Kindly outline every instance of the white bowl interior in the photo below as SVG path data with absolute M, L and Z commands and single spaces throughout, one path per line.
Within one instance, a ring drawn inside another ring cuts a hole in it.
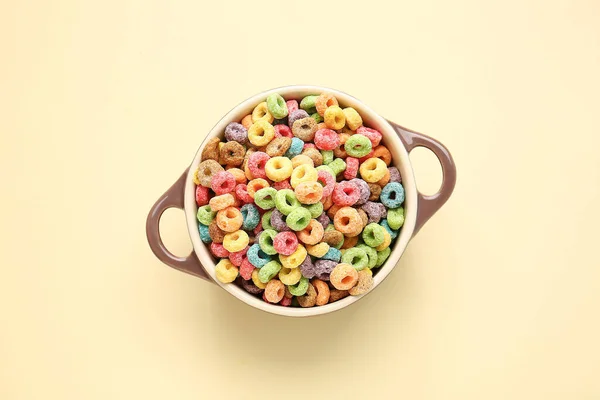
M 238 122 L 252 111 L 257 104 L 265 100 L 268 95 L 275 92 L 283 96 L 286 100 L 295 99 L 299 100 L 308 95 L 326 92 L 334 94 L 342 107 L 352 107 L 360 113 L 366 126 L 379 130 L 383 136 L 383 142 L 389 149 L 393 157 L 393 163 L 400 171 L 405 192 L 405 222 L 395 243 L 388 259 L 378 270 L 374 270 L 374 286 L 367 294 L 376 288 L 387 276 L 397 264 L 413 234 L 417 212 L 417 191 L 413 171 L 407 151 L 394 130 L 387 121 L 357 99 L 343 92 L 319 86 L 289 86 L 273 89 L 260 93 L 242 102 L 226 114 L 211 130 L 198 150 L 190 167 L 186 182 L 185 195 L 185 212 L 189 232 L 196 255 L 212 279 L 225 290 L 245 303 L 264 311 L 280 315 L 301 317 L 325 314 L 348 306 L 364 296 L 351 296 L 323 306 L 308 308 L 284 307 L 267 303 L 251 294 L 235 284 L 223 284 L 215 278 L 215 263 L 206 245 L 201 241 L 197 226 L 196 214 L 198 208 L 195 201 L 195 185 L 193 181 L 193 174 L 200 162 L 201 151 L 206 141 L 214 137 L 223 137 L 225 127 L 232 121 Z

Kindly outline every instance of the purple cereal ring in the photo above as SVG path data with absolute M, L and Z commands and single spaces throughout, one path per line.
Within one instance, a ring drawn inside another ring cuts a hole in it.
M 369 198 L 370 194 L 370 190 L 368 185 L 365 181 L 361 179 L 356 178 L 349 181 L 351 183 L 358 186 L 360 190 L 360 194 L 359 198 L 354 205 L 361 205 L 366 203 Z
M 377 202 L 368 201 L 360 208 L 368 215 L 368 223 L 379 223 L 381 219 L 387 217 L 387 210 L 385 206 L 381 203 Z
M 259 294 L 264 290 L 259 288 L 254 284 L 252 280 L 245 280 L 240 277 L 238 277 L 238 282 L 240 283 L 244 290 L 245 290 L 249 293 L 254 294 Z
M 396 182 L 401 183 L 402 181 L 401 176 L 398 169 L 395 167 L 389 167 L 388 170 L 390 174 L 390 182 Z
M 325 230 L 327 227 L 331 222 L 331 221 L 328 215 L 324 212 L 316 219 L 322 225 Z
M 225 129 L 225 137 L 228 142 L 233 141 L 237 142 L 241 144 L 246 144 L 248 140 L 248 131 L 244 126 L 239 123 L 233 122 L 230 122 Z
M 272 212 L 270 219 L 271 224 L 278 232 L 291 231 L 291 228 L 288 227 L 285 221 L 286 216 L 282 214 L 279 210 L 275 208 Z
M 309 114 L 305 111 L 300 109 L 294 111 L 289 114 L 288 119 L 288 125 L 290 128 L 293 127 L 293 123 L 297 120 L 309 117 Z
M 329 276 L 331 272 L 338 264 L 338 262 L 329 260 L 318 260 L 315 264 L 315 269 L 316 275 L 318 279 L 325 280 L 329 281 Z
M 299 267 L 303 276 L 309 279 L 311 279 L 316 275 L 316 271 L 315 266 L 312 261 L 310 256 L 308 254 L 305 259 L 300 265 Z

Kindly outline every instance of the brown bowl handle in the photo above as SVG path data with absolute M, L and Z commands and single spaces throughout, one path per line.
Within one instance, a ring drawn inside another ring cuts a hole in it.
M 424 195 L 418 192 L 418 200 L 417 219 L 413 235 L 416 235 L 420 229 L 444 204 L 453 192 L 456 182 L 456 167 L 449 151 L 444 145 L 432 138 L 423 134 L 408 129 L 400 126 L 390 121 L 388 121 L 395 130 L 409 153 L 416 147 L 425 147 L 434 153 L 438 159 L 442 167 L 443 179 L 441 186 L 438 192 L 432 195 Z
M 163 212 L 172 207 L 184 210 L 184 200 L 185 184 L 187 173 L 187 169 L 176 182 L 159 198 L 151 209 L 147 217 L 146 228 L 147 239 L 151 249 L 158 259 L 173 268 L 188 273 L 206 280 L 211 281 L 208 275 L 198 259 L 194 251 L 186 257 L 182 257 L 176 256 L 169 252 L 162 241 L 159 230 L 160 219 Z

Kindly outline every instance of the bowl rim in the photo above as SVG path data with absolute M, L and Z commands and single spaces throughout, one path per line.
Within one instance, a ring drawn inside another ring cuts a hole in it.
M 307 85 L 290 85 L 270 89 L 256 94 L 239 103 L 223 116 L 212 128 L 201 143 L 189 167 L 185 183 L 184 208 L 188 230 L 196 256 L 210 278 L 220 287 L 243 302 L 255 308 L 272 314 L 295 317 L 303 317 L 327 314 L 341 309 L 353 304 L 376 289 L 397 265 L 413 234 L 417 219 L 418 195 L 414 173 L 407 150 L 394 129 L 385 119 L 360 100 L 344 92 L 323 86 Z M 352 107 L 358 111 L 367 125 L 380 131 L 394 161 L 393 165 L 399 169 L 405 191 L 405 221 L 389 257 L 374 276 L 374 284 L 370 291 L 360 296 L 348 296 L 335 302 L 323 306 L 307 308 L 295 307 L 285 307 L 274 304 L 267 303 L 235 284 L 225 284 L 216 279 L 214 262 L 207 246 L 200 239 L 196 217 L 198 207 L 195 200 L 195 187 L 193 176 L 200 161 L 202 150 L 207 141 L 217 136 L 222 137 L 226 125 L 233 121 L 239 121 L 259 103 L 264 101 L 269 94 L 278 93 L 287 99 L 294 98 L 298 100 L 307 95 L 323 93 L 327 92 L 333 94 L 344 107 Z

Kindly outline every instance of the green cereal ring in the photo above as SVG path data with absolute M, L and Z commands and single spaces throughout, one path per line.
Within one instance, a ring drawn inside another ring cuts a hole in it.
M 344 148 L 348 155 L 358 158 L 364 157 L 370 153 L 372 149 L 372 144 L 370 140 L 365 136 L 360 134 L 356 134 L 349 137 L 345 143 Z
M 273 241 L 278 232 L 273 229 L 265 229 L 260 233 L 259 240 L 259 245 L 261 250 L 265 253 L 269 255 L 274 255 L 278 253 L 273 246 Z
M 381 267 L 385 261 L 386 261 L 389 256 L 391 252 L 391 250 L 388 246 L 387 248 L 381 251 L 377 252 L 377 261 L 375 267 Z
M 323 122 L 323 117 L 316 112 L 310 115 L 310 117 L 314 119 L 315 119 L 316 122 L 319 123 Z
M 327 165 L 322 165 L 315 168 L 318 171 L 323 170 L 330 173 L 332 176 L 333 177 L 335 178 L 336 174 L 335 176 L 333 169 Z
M 370 269 L 374 268 L 377 262 L 378 257 L 378 253 L 375 249 L 364 244 L 358 244 L 358 245 L 354 247 L 358 248 L 363 249 L 366 253 L 369 259 L 369 261 L 367 267 Z
M 199 207 L 197 213 L 197 217 L 198 221 L 204 225 L 210 225 L 217 213 L 211 209 L 210 205 L 204 205 L 206 206 Z
M 275 196 L 277 192 L 276 188 L 270 187 L 266 187 L 257 191 L 254 196 L 254 201 L 256 205 L 264 210 L 269 210 L 275 207 Z
M 327 165 L 334 173 L 334 177 L 345 170 L 346 168 L 346 164 L 344 160 L 340 158 L 336 158 L 331 162 Z
M 272 214 L 272 210 L 270 211 L 268 211 L 263 214 L 261 222 L 262 222 L 263 231 L 264 230 L 275 230 L 270 221 L 271 216 Z
M 309 280 L 305 277 L 303 276 L 300 280 L 296 285 L 291 285 L 287 286 L 288 289 L 291 294 L 295 296 L 301 296 L 305 294 L 308 289 Z
M 301 206 L 300 201 L 296 197 L 294 191 L 290 189 L 282 189 L 276 192 L 275 199 L 275 206 L 282 214 L 287 215 L 291 213 L 295 209 Z
M 323 159 L 323 164 L 325 165 L 329 164 L 333 161 L 334 157 L 333 152 L 332 150 L 321 150 L 321 152 Z
M 272 260 L 266 264 L 259 270 L 258 275 L 259 280 L 263 283 L 267 283 L 278 274 L 281 269 L 281 265 L 278 261 Z
M 358 248 L 350 248 L 343 252 L 342 257 L 340 262 L 350 264 L 358 271 L 363 269 L 367 266 L 369 262 L 369 258 L 365 250 Z
M 323 213 L 323 203 L 319 201 L 319 202 L 316 203 L 311 205 L 304 205 L 303 207 L 307 209 L 311 213 L 311 217 L 316 219 L 317 218 Z
M 282 96 L 277 93 L 273 93 L 267 97 L 266 101 L 268 110 L 275 119 L 281 119 L 285 118 L 288 114 L 288 110 L 286 102 Z
M 300 107 L 300 108 L 304 110 L 309 114 L 316 112 L 316 101 L 318 97 L 317 95 L 310 95 L 305 97 L 301 100 Z
M 363 229 L 362 237 L 365 243 L 366 244 L 371 247 L 376 247 L 382 244 L 385 240 L 384 231 L 385 229 L 381 226 L 375 223 L 370 223 Z
M 388 209 L 387 216 L 387 222 L 389 226 L 392 230 L 396 230 L 403 226 L 404 220 L 404 210 L 403 206 L 398 208 L 392 209 Z
M 286 218 L 286 223 L 288 227 L 295 231 L 300 231 L 307 227 L 311 220 L 311 215 L 310 211 L 303 207 L 297 207 L 289 213 L 289 214 Z

